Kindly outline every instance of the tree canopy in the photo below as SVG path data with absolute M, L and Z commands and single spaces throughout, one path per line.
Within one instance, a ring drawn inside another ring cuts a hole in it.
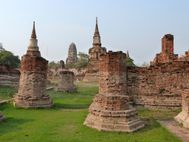
M 19 67 L 20 61 L 19 57 L 14 55 L 12 52 L 8 51 L 1 51 L 0 54 L 0 65 L 5 65 L 10 67 L 15 68 Z
M 58 62 L 53 61 L 49 62 L 48 66 L 49 68 L 58 69 L 60 67 L 60 63 Z
M 127 66 L 137 66 L 134 64 L 134 60 L 132 58 L 128 57 L 126 59 Z

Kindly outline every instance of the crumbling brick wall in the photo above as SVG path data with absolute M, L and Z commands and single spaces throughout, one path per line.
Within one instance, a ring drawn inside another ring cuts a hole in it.
M 148 67 L 128 67 L 128 91 L 130 95 L 131 93 L 136 104 L 141 105 L 143 105 L 149 108 L 156 108 L 161 109 L 172 108 L 179 108 L 181 105 L 181 96 L 182 92 L 184 89 L 189 87 L 189 62 L 187 61 L 176 61 L 168 63 L 155 65 Z
M 18 69 L 14 69 L 7 66 L 0 65 L 0 86 L 7 86 L 16 87 L 17 89 L 19 82 L 20 73 Z

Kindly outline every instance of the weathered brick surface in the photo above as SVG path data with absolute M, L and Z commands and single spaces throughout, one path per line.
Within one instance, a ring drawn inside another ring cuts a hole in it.
M 89 62 L 87 67 L 87 71 L 85 75 L 84 80 L 86 82 L 98 82 L 99 76 L 99 62 L 100 56 L 106 53 L 106 49 L 100 46 L 96 46 L 96 44 L 93 48 L 89 49 Z
M 143 127 L 144 127 L 144 125 L 142 121 L 137 117 L 137 113 L 136 109 L 131 106 L 129 97 L 127 93 L 126 72 L 126 65 L 124 61 L 125 61 L 126 56 L 124 53 L 120 52 L 109 52 L 105 55 L 101 56 L 100 63 L 100 68 L 99 76 L 100 74 L 99 87 L 99 94 L 96 95 L 89 109 L 89 114 L 86 119 L 84 123 L 86 125 L 90 127 L 94 128 L 98 130 L 108 131 L 131 132 L 135 131 Z
M 178 59 L 178 55 L 176 54 L 174 54 L 174 36 L 170 34 L 165 35 L 162 39 L 162 49 L 161 53 L 157 54 L 156 55 L 155 60 L 154 58 L 153 64 L 166 63 L 174 61 Z
M 88 64 L 87 71 L 83 80 L 83 81 L 88 82 L 98 82 L 99 78 L 99 62 L 100 56 L 106 54 L 106 48 L 101 46 L 101 39 L 98 27 L 98 24 L 96 20 L 96 25 L 94 34 L 93 39 L 93 47 L 89 49 L 89 60 Z
M 14 103 L 16 107 L 30 108 L 47 107 L 51 107 L 52 105 L 52 101 L 46 93 L 46 89 L 47 73 L 47 67 L 48 61 L 41 57 L 35 56 L 30 56 L 26 54 L 22 57 L 21 66 L 21 73 L 19 87 L 18 92 L 14 99 Z
M 128 92 L 133 95 L 133 98 L 136 104 L 143 105 L 149 108 L 162 109 L 168 109 L 166 108 L 176 109 L 180 107 L 181 105 L 181 95 L 183 91 L 185 88 L 189 88 L 189 82 L 188 84 L 189 76 L 189 62 L 187 61 L 175 61 L 173 62 L 155 65 L 148 67 L 141 68 L 133 67 L 128 68 Z
M 137 105 L 143 105 L 151 109 L 177 109 L 181 107 L 181 95 L 184 89 L 189 88 L 189 81 L 188 83 L 189 77 L 189 52 L 187 51 L 184 56 L 178 57 L 178 55 L 174 53 L 174 39 L 173 35 L 167 34 L 162 39 L 162 49 L 161 53 L 157 55 L 153 62 L 151 63 L 150 67 L 127 67 L 127 85 L 125 91 L 129 93 L 131 97 Z M 109 89 L 113 92 L 113 88 L 107 86 L 106 81 L 102 82 L 100 90 L 105 92 Z M 98 72 L 94 72 L 94 68 L 93 70 L 91 66 L 91 73 L 89 73 L 93 75 L 88 75 L 88 79 L 92 80 L 95 75 L 93 74 L 99 74 Z M 113 84 L 112 82 L 113 80 L 111 75 L 109 75 L 110 82 L 107 84 Z M 118 68 L 114 62 L 115 68 L 111 68 L 113 69 Z M 103 67 L 102 69 L 107 69 Z
M 22 58 L 21 65 L 21 71 L 24 72 L 30 71 L 28 72 L 34 72 L 39 73 L 37 72 L 44 74 L 46 74 L 48 61 L 43 58 L 39 56 L 31 56 L 26 54 L 26 56 L 25 54 Z
M 183 125 L 184 127 L 189 128 L 189 89 L 185 89 L 182 94 L 182 110 L 175 118 L 175 120 Z
M 70 92 L 75 92 L 76 90 L 76 86 L 74 84 L 74 73 L 72 71 L 64 70 L 60 70 L 59 73 L 59 81 L 57 89 L 57 91 Z
M 136 104 L 143 105 L 151 109 L 176 109 L 180 107 L 181 105 L 181 93 L 182 95 L 184 89 L 189 88 L 189 81 L 188 83 L 189 77 L 189 59 L 188 52 L 186 52 L 184 56 L 178 58 L 178 54 L 174 54 L 174 39 L 173 35 L 169 34 L 166 34 L 162 39 L 162 50 L 160 54 L 157 54 L 154 60 L 149 67 L 129 67 L 128 70 L 128 91 L 130 95 L 131 93 Z
M 13 101 L 15 106 L 17 107 L 28 108 L 42 108 L 51 107 L 52 105 L 52 101 L 48 95 L 46 93 L 47 73 L 48 61 L 45 59 L 41 57 L 37 42 L 35 30 L 35 22 L 34 24 L 29 46 L 27 52 L 27 54 L 22 57 L 20 70 L 21 74 L 20 79 L 18 92 L 14 97 Z
M 19 70 L 10 68 L 11 67 L 4 66 L 0 66 L 0 86 L 7 86 L 16 87 L 16 88 L 18 87 L 20 74 Z

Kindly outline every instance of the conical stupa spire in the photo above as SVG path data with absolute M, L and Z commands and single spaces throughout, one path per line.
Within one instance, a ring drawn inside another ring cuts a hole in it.
M 28 48 L 28 51 L 39 51 L 38 42 L 36 34 L 35 26 L 35 22 L 33 22 L 33 27 L 31 37 Z
M 98 17 L 96 17 L 96 21 L 95 32 L 97 34 L 99 34 L 98 23 Z
M 93 45 L 97 45 L 101 46 L 101 42 L 99 30 L 98 25 L 98 19 L 96 16 L 96 23 L 95 30 L 93 38 Z
M 35 21 L 33 21 L 33 27 L 31 37 L 32 38 L 36 39 L 37 38 L 36 34 L 35 25 Z

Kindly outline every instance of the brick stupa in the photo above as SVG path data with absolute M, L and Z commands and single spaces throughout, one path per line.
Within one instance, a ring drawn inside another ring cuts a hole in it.
M 126 64 L 125 62 L 126 58 L 126 54 L 125 54 L 121 52 L 112 52 L 110 51 L 106 54 L 101 56 L 100 60 L 99 73 L 99 92 L 95 97 L 89 109 L 89 113 L 84 123 L 86 126 L 94 128 L 101 131 L 107 131 L 128 132 L 132 132 L 144 127 L 144 124 L 138 117 L 136 109 L 132 106 L 130 104 L 130 98 L 127 93 L 126 70 Z
M 76 92 L 76 87 L 74 83 L 74 77 L 75 79 L 74 72 L 70 71 L 69 70 L 64 68 L 64 62 L 62 61 L 60 61 L 61 68 L 58 72 L 59 78 L 58 82 L 57 91 L 67 92 L 71 93 L 72 92 Z
M 99 62 L 100 56 L 106 53 L 106 48 L 104 47 L 102 47 L 101 40 L 101 38 L 98 26 L 98 20 L 96 17 L 96 23 L 95 30 L 93 38 L 93 44 L 92 48 L 89 49 L 89 60 L 86 73 L 84 78 L 83 81 L 86 82 L 98 82 L 99 78 Z
M 22 56 L 21 62 L 21 66 L 20 71 L 21 73 L 19 85 L 18 92 L 14 97 L 14 101 L 13 102 L 16 107 L 27 108 L 47 108 L 52 106 L 52 101 L 48 95 L 46 93 L 47 72 L 48 65 L 48 61 L 42 57 L 41 56 L 37 42 L 35 27 L 35 23 L 33 23 L 33 28 L 29 46 L 27 52 L 24 56 Z
M 183 125 L 183 127 L 188 128 L 189 128 L 189 89 L 185 89 L 183 92 L 182 97 L 182 110 L 175 118 L 176 121 Z

